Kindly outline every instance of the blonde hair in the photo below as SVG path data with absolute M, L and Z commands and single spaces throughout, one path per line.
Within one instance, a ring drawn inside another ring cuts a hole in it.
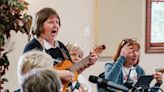
M 79 51 L 79 54 L 83 56 L 84 55 L 84 51 L 82 47 L 78 46 L 76 43 L 70 42 L 66 45 L 66 47 L 69 52 L 69 53 L 73 51 Z
M 28 73 L 29 71 L 35 68 L 48 68 L 52 66 L 53 66 L 54 61 L 52 57 L 46 53 L 45 52 L 37 51 L 30 51 L 26 53 L 21 56 L 20 57 L 18 62 L 18 66 L 17 70 L 19 83 L 21 83 L 21 81 L 23 78 L 24 74 Z

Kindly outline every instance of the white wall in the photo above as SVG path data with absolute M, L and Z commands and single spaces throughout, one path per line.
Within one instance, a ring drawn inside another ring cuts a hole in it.
M 142 2 L 140 2 L 145 0 L 99 0 L 100 9 L 99 18 L 99 29 L 97 33 L 97 42 L 106 44 L 108 49 L 107 49 L 105 53 L 103 53 L 103 56 L 110 56 L 114 54 L 117 47 L 117 46 L 122 39 L 129 38 L 136 38 L 140 43 L 141 39 L 140 37 L 141 33 L 141 18 L 143 17 L 140 15 L 144 13 L 141 11 L 143 8 L 142 6 L 141 8 Z
M 138 40 L 141 44 L 141 56 L 140 65 L 146 70 L 147 74 L 152 74 L 156 68 L 164 67 L 164 54 L 147 54 L 144 52 L 145 48 L 145 14 L 145 5 L 146 7 L 145 0 L 101 0 L 102 1 L 106 2 L 107 6 L 106 6 L 109 10 L 109 14 L 106 14 L 110 17 L 105 20 L 110 20 L 102 27 L 109 26 L 109 29 L 107 31 L 103 31 L 107 29 L 105 27 L 104 30 L 98 30 L 102 24 L 97 23 L 97 21 L 101 22 L 100 21 L 99 15 L 95 15 L 101 12 L 100 11 L 96 11 L 96 9 L 100 10 L 97 1 L 100 2 L 100 0 L 48 0 L 26 0 L 30 3 L 29 8 L 29 13 L 34 16 L 36 12 L 37 11 L 46 6 L 47 7 L 51 7 L 57 10 L 61 18 L 61 31 L 59 34 L 58 39 L 66 44 L 68 41 L 72 41 L 76 42 L 80 45 L 82 45 L 85 50 L 85 54 L 87 54 L 95 43 L 103 43 L 108 45 L 109 44 L 113 45 L 113 48 L 109 45 L 107 49 L 109 49 L 105 52 L 104 56 L 108 56 L 108 51 L 113 51 L 115 50 L 115 46 L 120 40 L 121 39 L 127 37 L 134 37 L 138 39 Z M 27 40 L 26 36 L 19 33 L 18 34 L 12 33 L 12 40 L 16 41 L 15 48 L 13 52 L 9 54 L 10 65 L 9 70 L 6 75 L 9 81 L 9 83 L 5 83 L 4 88 L 9 88 L 11 92 L 15 89 L 19 87 L 18 86 L 16 71 L 18 59 L 21 54 L 24 47 L 27 42 Z M 104 63 L 111 61 L 111 59 L 107 59 L 103 60 L 99 60 L 96 64 L 85 71 L 84 74 L 87 78 L 90 74 L 97 75 L 104 70 Z M 90 35 L 86 38 L 83 33 L 85 28 L 86 28 L 89 27 L 90 31 Z M 94 92 L 95 92 L 96 89 L 94 83 L 93 86 Z M 109 56 L 111 56 L 112 52 L 109 52 Z M 102 37 L 106 36 L 107 38 L 105 39 Z M 164 87 L 162 84 L 162 88 L 164 89 Z M 117 37 L 119 38 L 114 38 Z

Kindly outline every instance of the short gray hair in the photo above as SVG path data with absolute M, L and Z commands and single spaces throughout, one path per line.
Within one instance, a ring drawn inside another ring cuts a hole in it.
M 30 51 L 26 53 L 21 56 L 20 57 L 18 62 L 18 66 L 17 71 L 19 83 L 21 83 L 22 79 L 23 79 L 23 75 L 27 73 L 31 70 L 35 68 L 48 68 L 52 66 L 53 66 L 54 60 L 51 56 L 46 53 L 42 51 Z
M 59 77 L 55 71 L 46 69 L 34 69 L 32 70 L 27 74 L 25 76 L 21 86 L 21 90 L 24 92 L 61 92 L 62 89 L 61 85 L 61 81 L 60 81 Z
M 78 45 L 77 44 L 73 42 L 69 42 L 66 46 L 66 47 L 69 52 L 69 53 L 75 51 L 79 51 L 79 54 L 83 56 L 84 56 L 84 52 L 83 48 Z

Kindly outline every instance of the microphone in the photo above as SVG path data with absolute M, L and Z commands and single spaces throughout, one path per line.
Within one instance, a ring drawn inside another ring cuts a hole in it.
M 89 81 L 93 83 L 97 83 L 97 84 L 102 86 L 105 87 L 109 87 L 123 91 L 128 91 L 128 88 L 124 86 L 117 84 L 106 79 L 104 79 L 91 75 L 90 74 Z

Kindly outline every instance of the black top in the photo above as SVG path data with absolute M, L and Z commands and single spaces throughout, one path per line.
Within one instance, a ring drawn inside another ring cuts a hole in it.
M 59 41 L 58 40 L 59 46 L 60 47 L 52 48 L 51 48 L 47 50 L 45 50 L 48 54 L 52 56 L 52 58 L 62 61 L 66 59 L 64 56 L 63 55 L 63 51 L 65 53 L 68 58 L 67 59 L 70 60 L 71 60 L 71 59 L 70 55 L 68 51 L 64 45 L 64 44 Z M 40 43 L 39 43 L 37 39 L 33 38 L 32 40 L 27 43 L 24 49 L 23 53 L 25 53 L 32 50 L 36 50 L 43 51 L 44 49 Z M 55 60 L 54 63 L 55 64 L 56 64 Z

